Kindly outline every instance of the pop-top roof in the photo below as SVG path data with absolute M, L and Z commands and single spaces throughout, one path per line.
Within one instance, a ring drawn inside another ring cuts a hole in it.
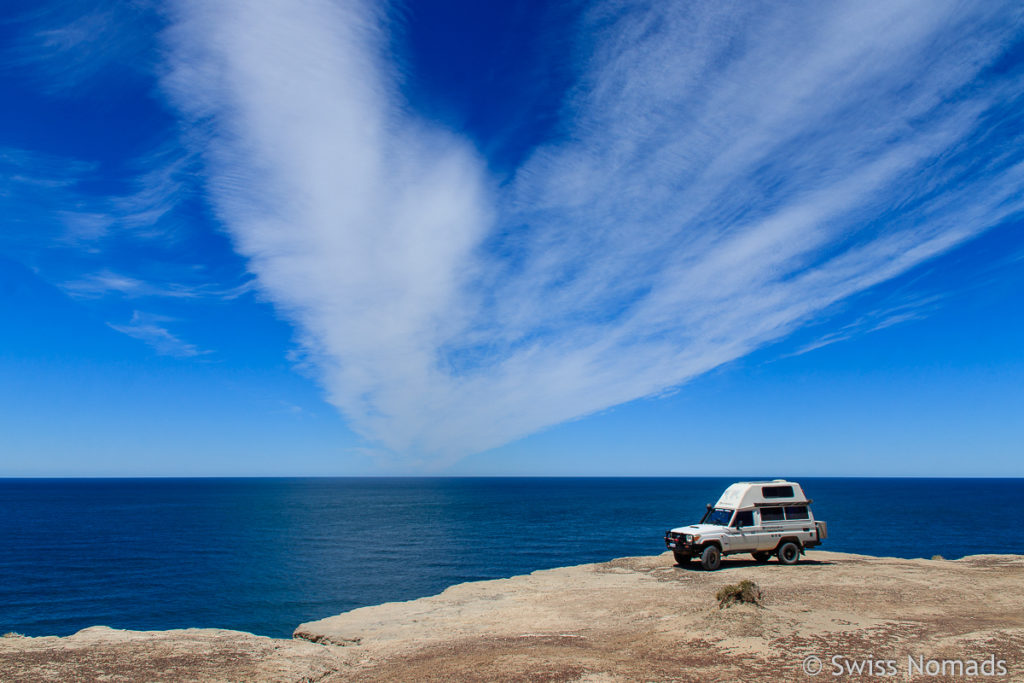
M 780 479 L 772 481 L 740 482 L 734 483 L 728 487 L 717 502 L 715 507 L 738 509 L 778 504 L 809 503 L 804 494 L 800 485 L 794 482 Z

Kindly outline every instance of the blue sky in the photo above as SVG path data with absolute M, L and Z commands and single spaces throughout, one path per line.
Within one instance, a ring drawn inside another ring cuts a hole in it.
M 0 217 L 0 476 L 65 475 L 622 474 L 1024 476 L 1024 16 L 1014 3 L 900 2 L 866 5 L 595 2 L 519 3 L 186 0 L 138 2 L 6 2 L 0 21 Z

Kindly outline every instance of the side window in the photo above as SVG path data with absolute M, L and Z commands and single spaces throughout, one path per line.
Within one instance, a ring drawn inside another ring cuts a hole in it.
M 794 495 L 793 486 L 764 486 L 762 489 L 762 494 L 764 498 L 792 498 Z
M 733 526 L 738 527 L 742 526 L 745 527 L 753 525 L 753 511 L 748 510 L 746 511 L 741 511 L 737 513 Z
M 781 521 L 785 518 L 782 507 L 766 507 L 760 509 L 762 523 L 766 522 Z
M 785 515 L 787 520 L 804 520 L 809 518 L 807 506 L 791 506 L 785 508 Z

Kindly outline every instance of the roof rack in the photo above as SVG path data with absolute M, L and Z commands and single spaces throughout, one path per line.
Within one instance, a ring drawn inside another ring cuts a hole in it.
M 802 505 L 809 505 L 813 503 L 813 499 L 808 499 L 806 500 L 794 500 L 782 501 L 760 502 L 755 502 L 753 507 L 784 507 Z

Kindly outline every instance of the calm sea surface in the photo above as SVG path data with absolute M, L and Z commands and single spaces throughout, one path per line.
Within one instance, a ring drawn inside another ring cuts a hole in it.
M 539 569 L 664 551 L 664 529 L 695 521 L 733 479 L 703 478 L 407 478 L 319 478 L 315 479 L 214 479 L 0 480 L 0 632 L 65 635 L 96 624 L 133 629 L 220 627 L 288 638 L 297 624 L 367 605 L 434 594 L 455 583 L 511 576 Z M 817 518 L 828 521 L 830 537 L 822 549 L 910 557 L 1024 552 L 1021 530 L 1014 524 L 1016 503 L 1024 498 L 1024 479 L 869 479 L 801 478 Z

